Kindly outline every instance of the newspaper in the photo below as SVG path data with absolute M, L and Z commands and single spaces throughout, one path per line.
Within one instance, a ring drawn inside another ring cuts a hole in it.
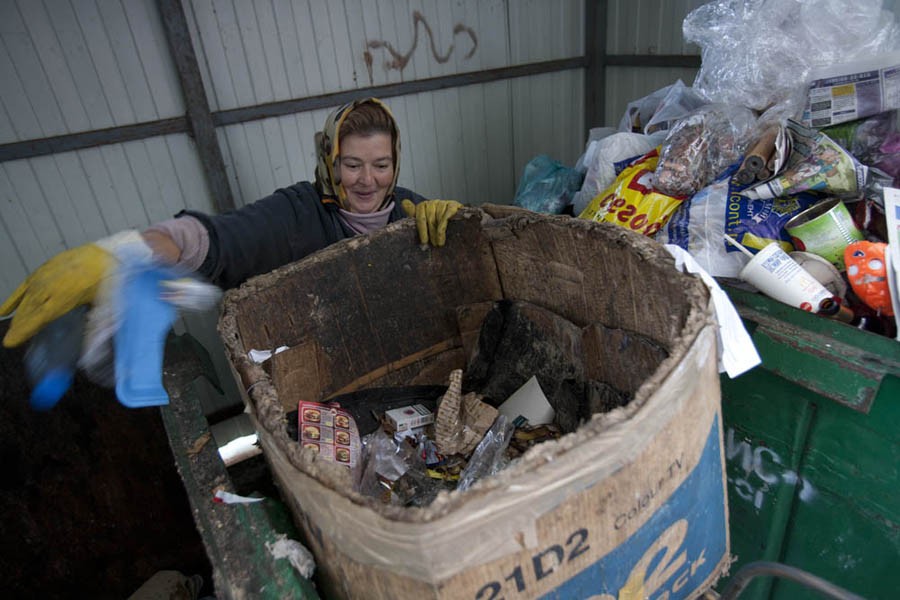
M 807 101 L 802 120 L 805 125 L 819 128 L 862 118 L 890 110 L 900 108 L 900 50 L 875 57 L 827 67 L 820 67 L 812 71 Z
M 825 134 L 819 131 L 805 127 L 796 121 L 788 120 L 786 130 L 790 142 L 784 142 L 787 155 L 784 167 L 778 169 L 776 177 L 740 192 L 746 197 L 754 200 L 776 198 L 794 194 L 803 191 L 817 191 L 837 196 L 854 196 L 865 187 L 868 168 L 857 161 L 854 157 Z

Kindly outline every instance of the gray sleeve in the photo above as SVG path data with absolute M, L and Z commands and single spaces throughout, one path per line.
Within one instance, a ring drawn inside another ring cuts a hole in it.
M 169 219 L 150 226 L 146 231 L 152 231 L 164 234 L 171 238 L 175 244 L 182 252 L 176 266 L 185 268 L 191 271 L 198 271 L 209 251 L 209 234 L 205 226 L 196 217 L 185 215 L 178 218 Z

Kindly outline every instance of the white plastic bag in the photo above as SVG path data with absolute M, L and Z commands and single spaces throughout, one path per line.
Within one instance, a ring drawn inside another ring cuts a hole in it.
M 576 215 L 581 214 L 592 199 L 611 185 L 616 179 L 615 163 L 630 158 L 642 156 L 651 150 L 655 145 L 652 137 L 641 134 L 620 132 L 606 137 L 596 142 L 586 158 L 585 164 L 587 171 L 581 189 L 574 195 L 572 203 Z

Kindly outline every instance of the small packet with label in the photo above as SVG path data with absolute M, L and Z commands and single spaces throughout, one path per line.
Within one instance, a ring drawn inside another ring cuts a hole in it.
M 301 401 L 298 407 L 299 442 L 301 446 L 315 451 L 321 458 L 353 468 L 359 462 L 361 446 L 359 432 L 355 421 L 351 415 L 339 407 L 315 402 Z

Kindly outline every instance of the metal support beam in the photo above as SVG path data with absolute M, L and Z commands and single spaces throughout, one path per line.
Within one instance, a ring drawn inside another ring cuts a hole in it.
M 685 68 L 700 68 L 701 64 L 701 55 L 661 55 L 647 54 L 645 55 L 606 55 L 605 66 L 642 67 Z
M 221 126 L 261 119 L 338 106 L 361 97 L 372 96 L 383 99 L 469 85 L 567 70 L 585 68 L 586 62 L 583 57 L 566 58 L 472 72 L 344 91 L 304 98 L 288 100 L 218 112 L 213 115 L 215 124 Z
M 213 120 L 187 24 L 181 0 L 157 0 L 159 10 L 168 41 L 169 49 L 175 64 L 185 101 L 188 124 L 196 145 L 206 181 L 210 189 L 214 206 L 220 213 L 235 208 L 234 200 L 227 177 L 223 158 L 216 134 Z
M 356 98 L 370 96 L 387 98 L 547 73 L 586 68 L 587 59 L 579 57 L 539 62 L 431 78 L 357 89 L 214 112 L 211 115 L 212 126 L 218 127 L 338 106 Z M 32 158 L 64 151 L 72 151 L 108 144 L 128 142 L 155 136 L 190 132 L 188 121 L 184 116 L 170 119 L 6 144 L 0 144 L 0 162 Z
M 0 162 L 38 157 L 63 152 L 74 151 L 109 144 L 130 142 L 157 136 L 188 132 L 188 125 L 186 117 L 176 117 L 168 119 L 76 133 L 4 144 L 0 144 Z
M 603 125 L 605 117 L 605 105 L 606 85 L 605 81 L 607 22 L 608 0 L 585 0 L 585 58 L 587 62 L 585 74 L 585 125 L 586 129 Z

